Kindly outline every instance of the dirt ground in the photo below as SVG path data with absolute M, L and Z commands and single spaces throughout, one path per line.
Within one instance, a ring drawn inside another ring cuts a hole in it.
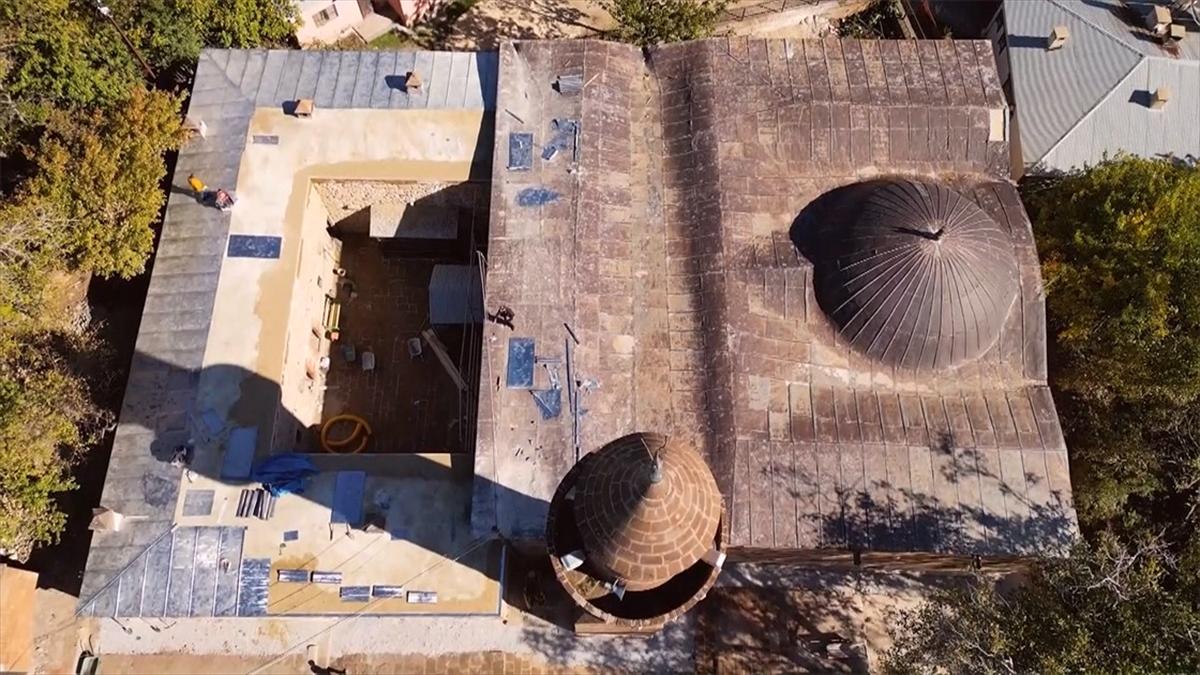
M 597 3 L 589 0 L 481 0 L 456 21 L 446 41 L 446 47 L 454 49 L 494 49 L 501 39 L 536 39 L 597 37 L 614 26 L 612 19 Z
M 536 39 L 600 37 L 615 26 L 613 19 L 595 0 L 481 0 L 454 22 L 447 35 L 444 49 L 494 49 L 501 39 Z M 862 9 L 870 0 L 854 0 L 840 3 L 831 1 L 823 5 L 796 5 L 783 12 L 778 9 L 785 3 L 760 0 L 737 0 L 730 5 L 727 15 L 717 28 L 716 35 L 731 34 L 768 38 L 819 38 L 828 36 L 833 32 L 837 20 Z
M 280 619 L 142 619 L 73 621 L 74 599 L 58 592 L 39 596 L 35 673 L 71 673 L 81 648 L 100 653 L 103 673 L 309 673 L 308 661 L 353 673 L 545 673 L 697 671 L 719 673 L 770 672 L 867 672 L 877 668 L 888 647 L 896 611 L 915 607 L 936 588 L 961 581 L 960 577 L 733 564 L 704 603 L 652 638 L 576 637 L 565 625 L 563 613 L 573 614 L 564 595 L 542 563 L 515 559 L 509 571 L 505 617 L 361 617 L 352 621 L 310 618 Z

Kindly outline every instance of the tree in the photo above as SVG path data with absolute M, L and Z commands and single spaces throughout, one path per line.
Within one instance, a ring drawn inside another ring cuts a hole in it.
M 211 46 L 240 48 L 277 45 L 293 34 L 298 15 L 295 5 L 289 0 L 207 0 L 209 9 L 207 15 L 210 22 L 205 41 Z
M 59 210 L 70 221 L 71 235 L 66 245 L 67 260 L 73 267 L 87 269 L 103 276 L 118 275 L 128 277 L 141 272 L 153 246 L 153 229 L 165 197 L 159 184 L 165 175 L 164 152 L 178 148 L 184 137 L 179 118 L 180 99 L 170 94 L 134 87 L 124 104 L 108 112 L 76 113 L 57 111 L 51 115 L 32 161 L 38 170 L 26 185 L 26 198 L 40 201 Z
M 79 348 L 72 342 L 77 338 L 43 335 L 26 340 L 21 350 L 0 361 L 0 553 L 19 559 L 26 558 L 34 546 L 55 541 L 65 522 L 65 516 L 59 509 L 54 495 L 76 487 L 70 470 L 87 447 L 107 425 L 107 416 L 94 405 L 83 380 L 73 374 L 61 356 L 61 352 Z
M 1052 378 L 1058 388 L 1095 400 L 1161 400 L 1184 404 L 1200 397 L 1200 169 L 1167 161 L 1122 157 L 1064 177 L 1028 195 L 1028 203 L 1035 225 L 1046 284 L 1048 321 L 1054 352 Z
M 901 616 L 896 644 L 884 659 L 886 673 L 933 673 L 1196 672 L 1200 667 L 1200 611 L 1173 588 L 1170 571 L 1174 562 L 1160 541 L 1144 541 L 1135 547 L 1124 547 L 1108 536 L 1092 547 L 1080 545 L 1069 558 L 1039 562 L 1024 585 L 1010 591 L 1001 591 L 982 577 L 965 586 L 944 591 L 924 606 Z
M 234 0 L 227 2 L 216 0 L 113 0 L 111 4 L 119 22 L 126 26 L 130 36 L 157 70 L 186 75 L 193 69 L 201 49 L 205 46 L 243 48 L 281 46 L 293 35 L 298 15 L 295 3 L 284 0 Z
M 65 0 L 12 0 L 0 3 L 0 55 L 9 65 L 0 82 L 0 89 L 17 102 L 33 117 L 39 119 L 52 108 L 109 106 L 125 98 L 130 87 L 139 82 L 142 76 L 119 40 L 100 21 L 99 15 L 90 6 Z
M 21 335 L 45 328 L 54 328 L 43 323 L 43 293 L 48 275 L 61 268 L 62 262 L 59 253 L 67 244 L 68 223 L 55 209 L 29 200 L 9 203 L 0 203 L 0 326 L 0 360 L 16 346 L 16 342 Z
M 1046 286 L 1051 363 L 1051 377 L 1070 449 L 1075 502 L 1085 532 L 1113 532 L 1128 541 L 1159 533 L 1180 559 L 1180 570 L 1200 571 L 1200 227 L 1200 168 L 1173 161 L 1121 157 L 1027 188 L 1026 198 L 1038 237 Z
M 619 40 L 645 47 L 658 44 L 703 38 L 712 35 L 722 14 L 728 5 L 728 0 L 602 0 L 601 4 L 617 23 L 612 36 Z
M 904 18 L 896 2 L 892 0 L 873 0 L 870 6 L 859 12 L 837 22 L 835 28 L 838 37 L 858 39 L 879 39 L 902 38 L 903 34 L 899 27 L 900 23 Z

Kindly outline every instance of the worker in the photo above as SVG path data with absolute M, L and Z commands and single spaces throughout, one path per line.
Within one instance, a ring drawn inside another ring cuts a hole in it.
M 195 174 L 190 174 L 188 177 L 188 183 L 195 193 L 197 198 L 202 198 L 206 191 L 206 186 Z
M 236 201 L 233 196 L 223 189 L 218 189 L 215 194 L 214 200 L 214 204 L 219 210 L 226 211 L 230 210 Z

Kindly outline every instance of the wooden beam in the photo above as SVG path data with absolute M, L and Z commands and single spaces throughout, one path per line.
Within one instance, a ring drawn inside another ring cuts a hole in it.
M 433 351 L 447 373 L 461 391 L 466 391 L 467 386 L 459 371 L 449 356 L 444 346 L 432 329 L 426 329 L 422 331 L 422 336 Z

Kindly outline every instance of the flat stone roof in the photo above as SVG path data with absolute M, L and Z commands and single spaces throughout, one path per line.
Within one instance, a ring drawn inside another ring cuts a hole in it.
M 1030 225 L 1008 173 L 1007 113 L 989 43 L 981 41 L 752 40 L 735 37 L 642 49 L 596 41 L 515 42 L 501 46 L 486 301 L 489 312 L 504 304 L 514 311 L 513 329 L 491 324 L 486 327 L 481 381 L 473 522 L 477 531 L 540 538 L 548 500 L 576 457 L 631 432 L 657 432 L 684 438 L 707 457 L 726 501 L 725 543 L 733 548 L 779 550 L 826 549 L 995 555 L 1063 552 L 1077 532 L 1064 441 L 1046 379 L 1043 290 Z M 791 229 L 802 210 L 830 189 L 892 174 L 945 183 L 1005 228 L 1018 263 L 1020 293 L 993 346 L 978 359 L 949 371 L 917 372 L 871 362 L 842 341 L 814 298 L 812 263 L 792 244 Z M 583 381 L 577 421 L 567 392 L 561 414 L 547 418 L 527 390 L 506 387 L 510 337 L 534 340 L 536 390 L 550 390 L 549 370 L 563 382 Z M 579 94 L 552 86 L 563 76 L 583 83 Z
M 188 507 L 180 497 L 183 470 L 169 464 L 175 448 L 190 438 L 198 443 L 193 476 L 183 487 L 216 490 L 217 510 L 226 490 L 236 495 L 241 486 L 218 479 L 220 439 L 207 437 L 249 415 L 261 428 L 258 446 L 273 446 L 270 431 L 276 412 L 255 361 L 268 330 L 283 331 L 257 317 L 256 297 L 276 286 L 278 261 L 226 256 L 230 233 L 282 237 L 285 259 L 300 240 L 284 213 L 290 203 L 306 195 L 291 195 L 294 179 L 338 173 L 350 159 L 376 161 L 382 173 L 351 167 L 365 179 L 395 177 L 394 166 L 382 165 L 414 148 L 431 148 L 443 158 L 470 165 L 481 121 L 494 109 L 497 57 L 495 52 L 363 52 L 209 49 L 200 55 L 187 115 L 206 124 L 206 137 L 193 139 L 179 153 L 101 503 L 132 519 L 118 532 L 95 532 L 81 590 L 81 611 L 103 615 L 163 611 L 119 591 L 140 579 L 157 579 L 153 560 L 159 549 L 176 550 L 176 542 L 221 542 L 195 551 L 191 568 L 180 558 L 173 570 L 203 569 L 208 575 L 238 574 L 242 536 L 225 522 L 195 523 L 175 517 Z M 240 189 L 238 204 L 230 214 L 198 203 L 186 182 L 192 172 L 213 188 Z M 296 120 L 283 114 L 288 103 L 300 98 L 313 98 L 318 112 L 312 120 Z M 222 614 L 232 610 L 204 595 L 183 613 Z M 412 126 L 407 132 L 381 115 L 401 109 Z M 404 87 L 405 73 L 418 70 L 424 83 L 418 91 Z M 340 131 L 321 118 L 337 110 L 333 122 L 354 126 Z M 274 298 L 285 312 L 288 298 L 285 293 Z M 332 162 L 314 173 L 308 163 Z M 218 558 L 226 561 L 222 574 L 214 573 Z M 290 154 L 300 153 L 301 161 L 286 163 Z M 302 135 L 300 128 L 310 128 L 318 138 Z M 339 156 L 360 150 L 359 157 Z M 431 180 L 452 178 L 430 174 Z

